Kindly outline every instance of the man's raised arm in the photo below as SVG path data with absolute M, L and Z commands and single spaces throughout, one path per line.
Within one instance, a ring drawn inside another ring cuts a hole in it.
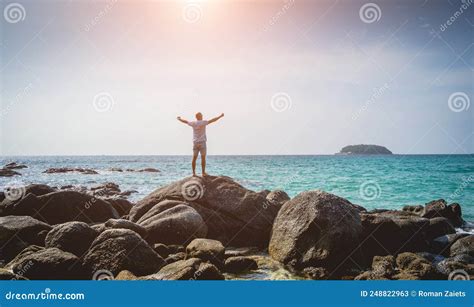
M 224 117 L 224 113 L 223 112 L 220 116 L 213 118 L 208 121 L 208 124 L 214 123 L 215 122 L 221 118 Z
M 189 122 L 187 120 L 183 119 L 179 116 L 178 115 L 177 120 L 178 120 L 183 123 L 185 124 L 189 124 Z

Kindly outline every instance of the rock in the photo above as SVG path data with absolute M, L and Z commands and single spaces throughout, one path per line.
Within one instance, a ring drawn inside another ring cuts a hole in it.
M 286 264 L 291 264 L 294 268 L 315 267 L 338 267 L 344 264 L 351 256 L 354 249 L 358 246 L 362 228 L 358 210 L 354 208 L 350 202 L 335 195 L 320 191 L 307 191 L 299 194 L 294 198 L 283 205 L 276 218 L 273 227 L 273 231 L 269 247 L 269 253 L 272 258 Z
M 372 270 L 364 272 L 360 274 L 353 279 L 358 280 L 385 280 L 390 279 L 395 272 L 395 258 L 391 255 L 386 256 L 374 256 L 372 263 Z
M 224 280 L 225 278 L 224 276 L 219 270 L 216 266 L 210 263 L 201 263 L 198 269 L 194 275 L 197 276 L 193 279 L 200 280 Z
M 0 280 L 28 280 L 22 276 L 9 271 L 5 269 L 0 269 Z
M 186 260 L 180 260 L 167 265 L 161 269 L 158 273 L 151 275 L 145 277 L 144 279 L 161 280 L 193 280 L 216 279 L 220 280 L 224 279 L 223 275 L 220 272 L 216 267 L 211 264 L 207 263 L 203 263 L 200 259 L 196 258 L 191 258 Z
M 18 176 L 16 175 L 21 176 L 21 174 L 17 172 L 10 169 L 1 168 L 0 171 L 0 177 L 9 177 Z
M 129 201 L 125 199 L 121 198 L 117 198 L 113 199 L 107 199 L 107 203 L 108 201 L 118 213 L 120 217 L 121 216 L 122 217 L 128 214 L 133 206 L 133 204 Z
M 223 266 L 224 260 L 224 255 L 225 249 L 221 242 L 215 240 L 209 239 L 203 239 L 199 238 L 193 240 L 186 248 L 186 258 L 198 258 L 204 261 L 207 261 L 219 267 Z
M 456 261 L 468 264 L 474 264 L 474 257 L 466 254 L 460 254 L 450 258 L 453 259 L 455 261 Z
M 429 224 L 426 230 L 426 239 L 431 240 L 440 236 L 448 234 L 454 234 L 456 231 L 447 218 L 441 217 L 437 217 L 429 219 Z
M 169 254 L 167 258 L 165 260 L 166 263 L 169 264 L 178 261 L 186 259 L 186 253 L 182 252 L 176 252 L 178 253 L 170 254 Z
M 451 245 L 457 240 L 464 237 L 468 236 L 468 234 L 464 233 L 452 233 L 454 234 L 449 234 L 440 236 L 432 240 L 430 243 L 431 250 L 435 253 L 446 256 L 449 256 L 449 253 Z
M 30 279 L 50 280 L 61 279 L 82 279 L 87 278 L 87 272 L 81 267 L 80 262 L 78 257 L 70 253 L 54 248 L 47 248 L 31 253 L 25 253 L 19 257 L 15 258 L 13 262 L 8 265 L 12 267 L 14 273 Z
M 38 234 L 43 230 L 47 231 L 51 230 L 51 226 L 35 219 L 29 216 L 7 216 L 3 217 L 0 217 L 0 260 L 10 261 L 12 259 L 27 246 L 32 245 L 44 245 L 44 237 Z
M 85 168 L 76 168 L 63 167 L 59 168 L 50 168 L 44 171 L 43 173 L 49 173 L 47 174 L 57 173 L 61 173 L 78 172 L 84 174 L 97 174 L 99 173 L 94 170 Z
M 114 167 L 109 169 L 108 170 L 108 171 L 119 172 L 123 172 L 123 169 Z
M 109 229 L 101 233 L 93 242 L 90 248 L 84 257 L 83 262 L 84 266 L 90 268 L 91 272 L 96 272 L 99 270 L 106 270 L 111 272 L 114 276 L 123 270 L 127 270 L 138 276 L 142 276 L 156 272 L 164 265 L 164 261 L 138 234 L 131 230 L 127 229 Z
M 329 277 L 329 273 L 325 268 L 319 267 L 305 267 L 302 272 L 304 276 L 310 279 L 315 280 L 327 280 Z
M 94 239 L 98 236 L 99 233 L 84 222 L 78 222 L 75 221 L 57 225 L 47 234 L 45 241 L 47 249 L 55 247 L 64 251 L 69 252 L 79 257 L 81 257 L 89 248 Z
M 207 238 L 218 240 L 224 244 L 238 247 L 245 246 L 267 246 L 273 222 L 280 206 L 267 201 L 265 193 L 258 193 L 248 190 L 228 177 L 204 176 L 206 177 L 189 177 L 156 190 L 139 202 L 132 209 L 130 213 L 131 220 L 135 221 L 141 218 L 145 213 L 164 200 L 171 201 L 176 201 L 176 206 L 184 203 L 194 208 L 206 223 L 208 229 Z
M 402 210 L 405 211 L 416 214 L 421 216 L 423 214 L 424 208 L 422 205 L 416 205 L 412 206 L 408 205 L 403 207 Z
M 413 253 L 405 252 L 397 255 L 396 261 L 397 265 L 400 270 L 404 271 L 402 275 L 394 276 L 395 279 L 400 279 L 404 278 L 409 279 L 436 279 L 438 276 L 437 272 L 429 261 L 422 257 Z M 409 275 L 416 277 L 417 278 L 411 278 Z
M 137 280 L 138 278 L 131 272 L 127 270 L 124 270 L 120 272 L 119 273 L 114 279 L 117 280 Z
M 435 267 L 438 272 L 447 277 L 452 272 L 456 270 L 463 270 L 471 274 L 474 273 L 474 272 L 473 268 L 470 268 L 468 264 L 464 263 L 465 262 L 458 261 L 453 257 L 451 258 L 447 258 L 437 263 Z
M 207 227 L 199 213 L 191 207 L 183 203 L 179 204 L 174 204 L 176 202 L 164 201 L 157 204 L 139 219 L 137 223 L 145 228 L 148 233 L 148 241 L 153 243 L 174 244 L 185 244 L 195 238 L 206 237 L 207 231 Z
M 168 247 L 170 254 L 183 252 L 184 254 L 186 251 L 186 250 L 184 246 L 180 245 L 169 245 L 166 247 Z
M 153 248 L 155 252 L 159 254 L 162 258 L 165 258 L 169 256 L 170 254 L 170 250 L 166 245 L 159 243 L 158 244 L 154 244 Z
M 154 173 L 161 172 L 157 169 L 153 168 L 146 168 L 142 169 L 136 171 L 138 172 L 150 172 Z
M 2 210 L 1 215 L 28 215 L 36 218 L 49 224 L 57 224 L 72 221 L 82 221 L 87 223 L 100 222 L 104 222 L 111 218 L 118 218 L 119 216 L 116 210 L 108 202 L 88 195 L 73 191 L 59 191 L 39 196 L 36 196 L 30 193 L 14 204 L 4 204 L 2 201 Z
M 54 188 L 44 184 L 30 184 L 25 187 L 25 191 L 24 195 L 26 195 L 30 193 L 36 195 L 36 196 L 40 196 L 51 193 L 57 191 Z
M 104 225 L 105 229 L 117 229 L 121 228 L 125 229 L 129 229 L 135 232 L 140 235 L 143 239 L 147 239 L 147 230 L 143 227 L 142 226 L 128 220 L 122 219 L 109 219 Z
M 454 256 L 462 254 L 466 254 L 472 256 L 474 256 L 474 235 L 471 235 L 464 237 L 457 240 L 451 245 L 450 250 L 450 256 Z
M 27 168 L 27 166 L 22 164 L 17 164 L 16 162 L 12 162 L 7 164 L 2 168 L 7 169 L 20 169 Z
M 237 256 L 235 257 L 230 257 L 225 260 L 224 269 L 226 272 L 233 273 L 239 273 L 247 271 L 259 269 L 258 268 L 257 262 L 253 259 L 246 257 L 241 256 Z
M 363 229 L 363 236 L 364 240 L 362 244 L 361 250 L 366 258 L 371 259 L 376 255 L 382 255 L 395 254 L 406 251 L 422 251 L 428 249 L 428 241 L 425 233 L 429 225 L 429 219 L 423 218 L 408 212 L 402 211 L 371 211 L 373 212 L 360 213 Z
M 281 190 L 276 190 L 271 192 L 266 196 L 266 200 L 275 205 L 279 207 L 281 207 L 285 202 L 290 200 L 290 198 L 287 194 L 287 193 Z
M 460 205 L 455 203 L 448 206 L 445 200 L 441 199 L 439 200 L 433 201 L 426 204 L 425 205 L 423 212 L 420 216 L 427 218 L 444 217 L 448 219 L 454 227 L 460 227 L 464 222 L 462 218 L 462 214 Z

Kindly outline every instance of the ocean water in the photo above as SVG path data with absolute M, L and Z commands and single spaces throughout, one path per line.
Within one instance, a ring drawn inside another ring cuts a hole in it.
M 346 198 L 369 209 L 380 208 L 400 209 L 406 204 L 423 204 L 429 201 L 441 198 L 461 204 L 464 218 L 469 221 L 474 221 L 474 155 L 406 155 L 376 156 L 318 156 L 209 156 L 207 172 L 212 175 L 225 175 L 231 177 L 244 186 L 255 191 L 266 189 L 270 190 L 281 189 L 285 191 L 292 197 L 305 190 L 318 189 L 324 190 Z M 13 161 L 26 164 L 29 168 L 17 170 L 23 175 L 9 178 L 0 177 L 0 190 L 9 185 L 14 184 L 44 183 L 52 186 L 75 185 L 93 186 L 105 182 L 116 182 L 122 190 L 137 190 L 129 199 L 133 201 L 139 200 L 157 187 L 161 186 L 190 175 L 190 156 L 30 156 L 7 157 L 0 157 L 0 166 Z M 77 167 L 90 168 L 98 171 L 99 175 L 85 175 L 77 173 L 59 174 L 46 174 L 42 172 L 51 167 Z M 107 170 L 113 167 L 139 169 L 149 167 L 158 168 L 161 173 L 114 172 Z

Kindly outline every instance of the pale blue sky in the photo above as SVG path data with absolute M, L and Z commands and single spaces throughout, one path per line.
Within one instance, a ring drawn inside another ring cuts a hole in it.
M 190 129 L 176 121 L 178 114 L 189 119 L 199 110 L 208 118 L 225 112 L 225 119 L 208 128 L 208 150 L 210 154 L 331 154 L 348 144 L 370 143 L 384 145 L 396 153 L 474 153 L 474 3 L 469 6 L 443 31 L 443 24 L 461 8 L 462 0 L 440 1 L 436 0 L 372 1 L 381 9 L 373 23 L 360 17 L 361 7 L 368 1 L 202 1 L 190 3 L 184 0 L 164 1 L 21 1 L 1 1 L 2 13 L 13 2 L 21 4 L 25 9 L 24 19 L 13 23 L 1 15 L 1 62 L 0 155 L 172 154 L 190 154 L 192 134 Z M 99 93 L 106 93 L 106 105 L 93 104 Z M 457 104 L 449 106 L 449 97 L 454 93 L 462 93 Z M 272 96 L 283 97 L 283 106 L 272 102 Z

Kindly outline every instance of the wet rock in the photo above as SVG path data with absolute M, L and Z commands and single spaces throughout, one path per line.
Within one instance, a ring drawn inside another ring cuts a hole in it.
M 186 259 L 186 253 L 182 252 L 176 252 L 178 253 L 170 254 L 169 254 L 165 260 L 166 263 L 169 264 L 178 261 Z
M 161 269 L 158 273 L 144 277 L 144 279 L 159 280 L 196 280 L 215 279 L 220 280 L 224 279 L 223 275 L 220 272 L 216 267 L 211 264 L 207 263 L 203 263 L 201 259 L 195 258 L 184 260 L 180 260 L 167 265 Z
M 138 276 L 142 276 L 156 272 L 164 265 L 164 261 L 138 234 L 131 230 L 127 229 L 109 229 L 101 233 L 93 242 L 90 248 L 84 257 L 83 264 L 93 272 L 100 270 L 106 270 L 111 272 L 115 275 L 123 270 L 127 270 Z
M 256 247 L 242 247 L 238 248 L 230 247 L 226 249 L 224 255 L 225 258 L 241 256 L 247 256 L 257 254 L 261 251 Z
M 440 236 L 448 234 L 453 234 L 456 232 L 454 228 L 448 219 L 443 217 L 436 217 L 430 219 L 425 233 L 428 240 L 431 240 Z
M 51 174 L 56 173 L 62 173 L 77 172 L 83 174 L 98 174 L 98 172 L 92 169 L 82 168 L 74 168 L 66 167 L 62 167 L 60 168 L 50 168 L 44 171 L 43 173 Z
M 457 240 L 464 237 L 468 236 L 468 234 L 462 233 L 452 233 L 454 234 L 449 234 L 440 236 L 434 239 L 430 242 L 431 250 L 436 253 L 439 254 L 446 256 L 449 256 L 450 248 L 453 243 Z
M 23 164 L 19 164 L 15 162 L 10 162 L 12 163 L 9 163 L 3 166 L 4 169 L 11 169 L 9 170 L 16 169 L 22 169 L 27 168 L 27 166 Z
M 325 268 L 319 267 L 308 267 L 304 269 L 303 270 L 302 272 L 304 276 L 310 279 L 317 280 L 327 280 L 329 277 L 329 273 Z
M 57 225 L 47 234 L 45 241 L 47 249 L 55 247 L 64 251 L 66 251 L 80 257 L 88 250 L 93 241 L 98 235 L 99 233 L 84 222 L 77 222 L 69 222 Z
M 291 264 L 294 268 L 315 267 L 338 267 L 344 265 L 358 245 L 362 229 L 359 211 L 354 208 L 350 202 L 335 195 L 320 191 L 310 191 L 301 193 L 283 205 L 276 218 L 273 227 L 273 231 L 269 247 L 269 253 L 272 258 L 286 264 Z
M 247 271 L 259 269 L 258 268 L 257 262 L 253 259 L 248 257 L 239 256 L 235 256 L 237 257 L 230 257 L 225 260 L 224 268 L 225 272 L 234 273 L 239 273 Z
M 17 172 L 10 169 L 7 169 L 3 168 L 1 169 L 0 170 L 0 177 L 6 177 L 21 176 L 21 174 Z
M 460 227 L 463 223 L 461 208 L 459 204 L 455 203 L 448 206 L 445 200 L 441 199 L 439 200 L 431 201 L 425 205 L 423 212 L 420 216 L 427 218 L 444 217 L 448 219 L 454 227 Z
M 156 173 L 161 172 L 157 169 L 153 168 L 146 168 L 142 169 L 136 171 L 138 172 L 147 172 Z

